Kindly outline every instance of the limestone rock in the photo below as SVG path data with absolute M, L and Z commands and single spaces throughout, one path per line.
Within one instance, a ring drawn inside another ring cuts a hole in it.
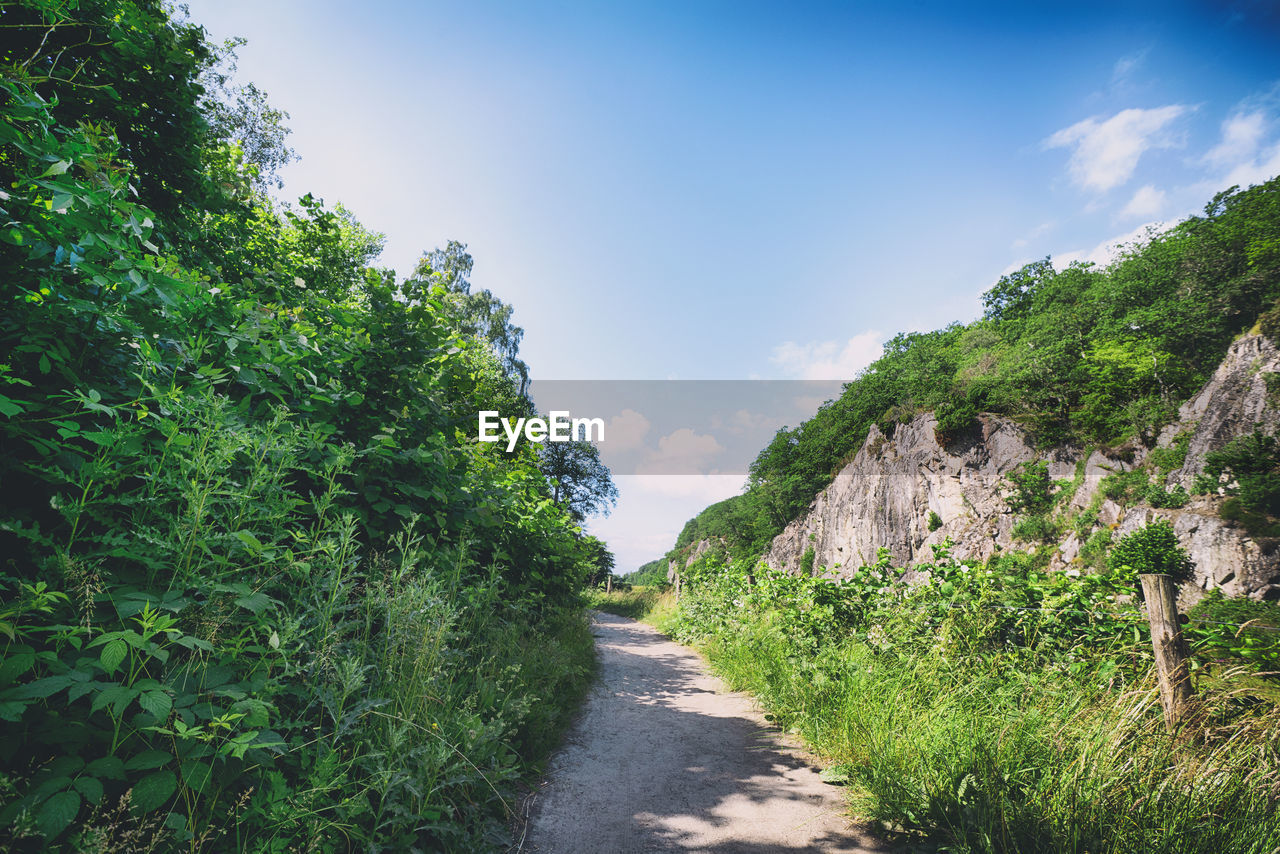
M 1138 466 L 1148 451 L 1139 446 L 1104 454 L 1065 446 L 1038 453 L 1024 430 L 1009 419 L 983 416 L 981 434 L 948 449 L 936 442 L 934 416 L 925 412 L 887 436 L 873 425 L 864 446 L 801 516 L 775 538 L 763 559 L 769 565 L 797 573 L 805 550 L 815 549 L 814 571 L 844 578 L 876 560 L 878 548 L 888 548 L 895 565 L 905 567 L 932 559 L 931 546 L 951 537 L 955 558 L 982 563 L 998 551 L 1025 547 L 1012 539 L 1014 518 L 1005 500 L 1004 476 L 1023 462 L 1044 458 L 1054 479 L 1070 481 L 1083 466 L 1075 493 L 1067 499 L 1067 509 L 1077 512 L 1089 507 L 1104 476 Z M 1169 519 L 1195 564 L 1195 578 L 1183 591 L 1184 606 L 1215 587 L 1228 596 L 1280 599 L 1280 541 L 1255 541 L 1244 530 L 1220 518 L 1217 497 L 1198 497 L 1181 510 L 1158 510 L 1142 505 L 1124 507 L 1110 499 L 1101 502 L 1096 525 L 1112 529 L 1113 541 L 1159 518 Z M 1169 476 L 1169 485 L 1181 484 L 1190 490 L 1207 454 L 1259 426 L 1268 433 L 1280 431 L 1280 410 L 1268 400 L 1265 373 L 1280 372 L 1280 351 L 1262 336 L 1246 336 L 1234 343 L 1210 381 L 1180 409 L 1179 421 L 1162 430 L 1158 444 L 1168 446 L 1183 432 L 1190 433 L 1185 464 Z M 1063 569 L 1078 559 L 1083 542 L 1071 531 L 1059 545 L 1050 566 Z M 930 511 L 939 515 L 943 525 L 933 532 L 928 529 Z

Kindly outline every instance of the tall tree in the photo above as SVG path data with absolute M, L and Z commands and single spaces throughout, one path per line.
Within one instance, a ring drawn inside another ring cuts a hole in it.
M 566 442 L 544 442 L 539 453 L 539 467 L 550 482 L 553 500 L 564 508 L 576 522 L 582 522 L 587 517 L 598 513 L 606 515 L 616 503 L 618 493 L 608 468 L 600 459 L 598 447 L 587 440 Z
M 442 284 L 446 290 L 445 306 L 463 333 L 487 341 L 498 355 L 504 370 L 517 385 L 522 395 L 527 391 L 529 376 L 528 366 L 518 355 L 524 330 L 511 322 L 513 308 L 485 289 L 472 292 L 469 278 L 473 268 L 473 260 L 464 243 L 450 239 L 444 249 L 437 249 L 424 255 L 414 273 L 413 278 Z

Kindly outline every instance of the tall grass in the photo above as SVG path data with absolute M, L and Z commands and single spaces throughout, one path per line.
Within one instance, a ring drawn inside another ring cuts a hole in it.
M 1236 707 L 1245 699 L 1225 692 L 1208 695 L 1195 726 L 1171 738 L 1164 730 L 1157 693 L 1150 677 L 1132 686 L 1118 686 L 972 661 L 954 661 L 934 650 L 895 655 L 854 640 L 828 645 L 813 655 L 777 628 L 766 615 L 708 639 L 704 646 L 713 664 L 734 688 L 753 691 L 782 727 L 794 730 L 848 775 L 857 811 L 889 828 L 926 838 L 950 851 L 981 852 L 1273 852 L 1280 848 L 1280 740 L 1280 716 L 1274 708 L 1243 716 Z
M 1266 675 L 1204 660 L 1194 712 L 1176 734 L 1166 732 L 1151 666 L 1149 641 L 1137 623 L 1127 622 L 1110 597 L 1124 579 L 1110 576 L 1070 577 L 957 566 L 942 550 L 928 567 L 933 578 L 910 588 L 895 582 L 882 566 L 866 567 L 846 585 L 787 576 L 757 566 L 750 578 L 739 564 L 712 562 L 689 571 L 691 582 L 664 630 L 699 646 L 732 688 L 753 692 L 776 724 L 797 734 L 830 764 L 828 778 L 846 782 L 855 813 L 876 821 L 892 835 L 927 850 L 958 852 L 1063 852 L 1098 854 L 1225 852 L 1271 854 L 1280 850 L 1280 712 L 1258 685 Z
M 674 615 L 677 606 L 675 594 L 669 587 L 649 586 L 637 586 L 630 590 L 615 590 L 607 593 L 602 590 L 587 590 L 583 596 L 585 607 L 607 613 L 644 621 L 656 626 L 660 627 Z

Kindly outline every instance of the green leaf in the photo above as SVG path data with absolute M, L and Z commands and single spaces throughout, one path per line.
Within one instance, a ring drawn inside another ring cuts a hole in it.
M 233 535 L 244 544 L 251 554 L 255 555 L 261 552 L 264 548 L 262 543 L 251 533 L 247 531 L 237 531 Z
M 117 715 L 121 714 L 125 706 L 139 693 L 137 690 L 121 684 L 112 684 L 96 694 L 91 704 L 91 711 L 97 711 L 111 704 L 115 704 L 114 710 Z
M 132 804 L 136 810 L 143 813 L 152 811 L 166 802 L 175 792 L 177 784 L 176 776 L 169 770 L 162 770 L 146 776 L 132 788 Z
M 68 676 L 62 675 L 47 677 L 15 688 L 12 695 L 17 699 L 46 699 L 71 685 L 75 681 Z
M 23 412 L 25 408 L 17 402 L 3 395 L 0 395 L 0 413 L 10 418 Z
M 85 769 L 86 773 L 99 777 L 118 780 L 125 779 L 125 764 L 118 756 L 109 755 L 90 762 Z
M 166 752 L 152 749 L 143 751 L 130 759 L 124 764 L 124 768 L 130 771 L 147 770 L 161 767 L 171 761 L 173 756 Z
M 144 692 L 139 699 L 139 703 L 143 710 L 151 714 L 159 721 L 163 721 L 167 718 L 172 707 L 172 700 L 168 693 L 162 690 Z
M 103 647 L 100 658 L 101 663 L 108 675 L 113 674 L 123 661 L 127 653 L 128 645 L 121 639 L 117 638 Z
M 45 801 L 36 818 L 37 828 L 50 841 L 68 827 L 79 811 L 81 800 L 80 796 L 72 791 L 62 791 L 52 796 Z
M 271 606 L 273 600 L 264 593 L 259 592 L 248 596 L 239 597 L 234 601 L 237 605 L 246 609 L 256 614 Z
M 64 160 L 60 160 L 56 162 L 38 177 L 42 178 L 52 176 L 60 175 L 67 172 L 71 165 L 69 161 Z
M 35 662 L 35 655 L 33 650 L 28 646 L 11 647 L 8 654 L 0 664 L 0 684 L 7 684 L 32 668 Z
M 73 782 L 73 788 L 80 792 L 89 803 L 97 804 L 101 799 L 103 794 L 103 786 L 100 780 L 93 777 L 82 776 Z
M 208 764 L 196 761 L 189 761 L 182 764 L 182 777 L 187 786 L 197 793 L 202 793 L 207 787 L 211 778 L 212 770 Z

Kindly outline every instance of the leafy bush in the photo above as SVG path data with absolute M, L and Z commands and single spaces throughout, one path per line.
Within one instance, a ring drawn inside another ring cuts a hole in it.
M 1275 537 L 1280 536 L 1280 522 L 1266 514 L 1250 510 L 1245 507 L 1241 497 L 1232 497 L 1223 501 L 1219 509 L 1220 516 L 1225 520 L 1236 523 L 1243 527 L 1250 536 L 1259 537 Z
M 1211 655 L 1232 657 L 1246 662 L 1258 670 L 1274 673 L 1280 670 L 1280 605 L 1272 602 L 1257 602 L 1244 599 L 1226 599 L 1219 590 L 1214 590 L 1188 611 L 1189 624 L 1185 631 Z
M 1135 581 L 1138 574 L 1159 573 L 1167 574 L 1179 581 L 1190 579 L 1194 566 L 1185 550 L 1181 548 L 1171 524 L 1165 520 L 1157 520 L 1123 537 L 1112 547 L 1107 559 L 1107 563 L 1112 572 L 1128 577 Z
M 1158 484 L 1149 484 L 1143 493 L 1143 498 L 1154 508 L 1182 508 L 1190 500 L 1190 496 L 1185 489 L 1179 484 L 1170 489 L 1166 489 Z
M 1060 534 L 1060 526 L 1046 514 L 1038 514 L 1024 517 L 1018 520 L 1014 525 L 1011 532 L 1013 539 L 1025 542 L 1033 542 L 1048 543 L 1057 539 Z
M 1006 483 L 1012 491 L 1006 499 L 1009 506 L 1016 514 L 1039 515 L 1047 513 L 1055 503 L 1054 484 L 1049 474 L 1047 462 L 1023 462 L 1005 477 Z
M 158 2 L 96 1 L 6 8 L 0 159 L 5 211 L 0 262 L 0 482 L 0 717 L 9 735 L 0 751 L 0 831 L 23 850 L 480 850 L 501 845 L 518 780 L 550 745 L 590 676 L 591 647 L 576 597 L 588 564 L 579 529 L 554 501 L 529 449 L 510 456 L 468 442 L 460 428 L 482 402 L 523 400 L 516 379 L 488 341 L 471 334 L 445 284 L 429 268 L 407 281 L 367 265 L 380 243 L 348 215 L 307 196 L 283 212 L 256 191 L 257 169 L 202 116 L 196 79 L 212 52 L 197 26 L 171 22 Z M 54 72 L 72 37 L 83 89 Z M 42 75 L 27 80 L 15 57 Z
M 1209 453 L 1206 457 L 1203 474 L 1197 478 L 1197 490 L 1203 492 L 1219 491 L 1225 494 L 1238 497 L 1243 510 L 1275 516 L 1280 514 L 1280 444 L 1275 437 L 1255 431 L 1231 441 L 1220 450 Z
M 1148 454 L 1147 461 L 1156 468 L 1159 477 L 1163 478 L 1184 465 L 1189 446 L 1191 435 L 1189 431 L 1183 431 L 1176 436 L 1171 446 L 1167 447 L 1159 446 L 1152 448 Z
M 973 431 L 977 425 L 979 411 L 977 402 L 970 396 L 955 402 L 948 401 L 941 404 L 934 410 L 937 421 L 935 429 L 937 441 L 944 446 L 949 445 Z

